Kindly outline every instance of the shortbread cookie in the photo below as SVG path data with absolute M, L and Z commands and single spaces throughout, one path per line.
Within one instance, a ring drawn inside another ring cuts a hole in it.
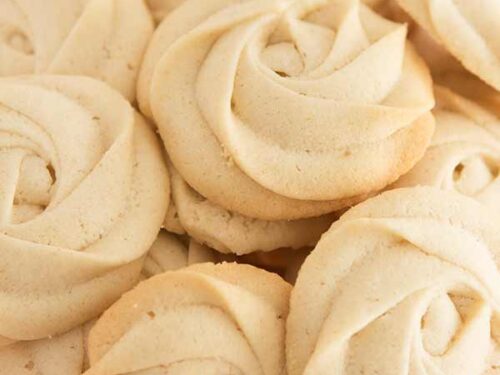
M 478 0 L 474 1 L 466 0 L 397 0 L 400 6 L 407 12 L 441 45 L 460 61 L 467 69 L 498 90 L 500 90 L 500 33 L 500 2 L 496 0 Z
M 84 77 L 41 76 L 0 80 L 0 271 L 0 341 L 33 340 L 65 332 L 98 315 L 138 281 L 143 257 L 157 236 L 168 205 L 169 189 L 168 177 L 161 150 L 155 135 L 125 99 L 102 82 Z
M 255 219 L 231 212 L 206 199 L 190 188 L 174 168 L 170 168 L 172 191 L 172 203 L 175 207 L 179 222 L 184 230 L 197 241 L 223 253 L 233 253 L 239 255 L 246 254 L 256 251 L 270 251 L 281 248 L 299 249 L 308 246 L 314 246 L 322 234 L 328 229 L 337 216 L 333 214 L 324 215 L 320 217 L 288 221 L 284 220 L 278 221 L 270 221 Z
M 325 374 L 374 375 L 440 374 L 467 375 L 493 374 L 499 365 L 500 313 L 500 238 L 498 213 L 463 195 L 427 187 L 390 190 L 350 210 L 326 233 L 303 265 L 291 297 L 290 313 L 287 323 L 287 357 L 288 375 L 321 375 Z
M 408 37 L 416 49 L 420 56 L 424 59 L 432 74 L 434 82 L 452 89 L 461 95 L 478 102 L 500 117 L 500 92 L 482 81 L 474 75 L 465 69 L 461 63 L 431 37 L 429 33 L 412 20 L 408 20 L 409 16 L 396 5 L 388 6 L 387 4 L 385 8 L 390 8 L 389 12 L 391 17 L 399 22 L 407 22 L 410 31 Z M 389 0 L 388 4 L 395 4 L 396 0 Z
M 395 187 L 422 185 L 431 185 L 447 190 L 455 190 L 461 193 L 472 197 L 490 206 L 495 207 L 500 213 L 500 119 L 476 103 L 468 100 L 444 87 L 436 86 L 435 91 L 438 103 L 438 107 L 434 110 L 436 121 L 436 132 L 430 147 L 422 160 L 396 183 Z
M 49 73 L 90 76 L 104 81 L 118 90 L 130 100 L 134 99 L 137 74 L 145 48 L 153 31 L 153 22 L 147 8 L 142 0 L 86 0 L 82 1 L 72 0 L 1 0 L 0 5 L 0 76 L 37 73 Z
M 165 231 L 161 231 L 148 253 L 144 263 L 142 274 L 146 277 L 150 277 L 168 271 L 180 269 L 196 263 L 217 262 L 217 254 L 211 249 L 202 245 L 191 239 L 187 246 L 173 234 L 169 233 Z
M 287 315 L 289 294 L 291 287 L 278 276 L 250 266 L 227 263 L 216 265 L 207 263 L 176 271 L 163 273 L 145 281 L 129 292 L 103 314 L 89 334 L 89 354 L 91 367 L 84 375 L 157 374 L 214 374 L 279 375 L 285 372 L 285 320 Z
M 423 154 L 433 132 L 433 119 L 429 112 L 433 105 L 431 81 L 426 67 L 406 41 L 406 26 L 386 20 L 355 0 L 304 1 L 264 0 L 187 0 L 168 15 L 155 32 L 144 59 L 138 84 L 138 98 L 142 112 L 155 119 L 171 160 L 185 181 L 205 198 L 229 211 L 264 220 L 288 220 L 318 216 L 350 205 L 392 182 L 412 167 Z

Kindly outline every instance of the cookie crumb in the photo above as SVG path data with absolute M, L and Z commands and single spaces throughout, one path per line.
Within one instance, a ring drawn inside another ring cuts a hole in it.
M 28 369 L 26 370 L 31 370 L 33 369 L 35 364 L 34 363 L 31 359 L 30 361 L 25 364 L 24 368 Z

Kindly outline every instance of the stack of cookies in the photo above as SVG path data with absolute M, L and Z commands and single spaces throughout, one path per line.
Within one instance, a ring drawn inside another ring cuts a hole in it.
M 0 0 L 0 375 L 500 375 L 500 0 Z

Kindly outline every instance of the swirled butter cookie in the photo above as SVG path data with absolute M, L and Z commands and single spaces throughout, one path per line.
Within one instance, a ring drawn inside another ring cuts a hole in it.
M 431 35 L 433 39 L 441 45 L 462 63 L 467 69 L 498 90 L 500 90 L 500 40 L 498 36 L 500 32 L 500 3 L 496 0 L 397 0 L 400 6 L 409 14 Z
M 143 257 L 157 236 L 167 209 L 169 194 L 168 176 L 161 149 L 152 130 L 123 97 L 103 83 L 86 77 L 40 76 L 0 80 L 0 327 L 0 341 L 33 340 L 64 332 L 98 315 L 138 281 Z
M 301 1 L 273 0 L 213 0 L 187 0 L 169 13 L 157 29 L 147 50 L 139 79 L 138 98 L 142 112 L 155 119 L 169 156 L 182 178 L 200 195 L 229 211 L 264 220 L 291 220 L 318 216 L 349 206 L 392 182 L 412 167 L 422 155 L 430 140 L 434 125 L 430 110 L 434 104 L 430 77 L 426 67 L 406 40 L 406 27 L 382 18 L 357 0 Z
M 287 357 L 288 375 L 381 375 L 433 374 L 460 375 L 481 375 L 498 373 L 500 348 L 500 240 L 498 212 L 491 211 L 476 201 L 460 194 L 426 187 L 393 190 L 366 201 L 348 211 L 323 237 L 302 266 L 291 297 L 290 314 L 287 323 Z
M 129 292 L 103 314 L 89 334 L 89 346 L 90 368 L 84 375 L 167 374 L 199 374 L 278 375 L 284 373 L 285 361 L 285 321 L 288 309 L 288 300 L 291 287 L 278 276 L 251 266 L 227 263 L 217 265 L 206 263 L 159 275 L 145 281 Z
M 461 193 L 472 197 L 500 211 L 500 119 L 495 115 L 480 105 L 465 98 L 444 87 L 436 86 L 435 90 L 438 104 L 434 112 L 436 120 L 436 131 L 431 145 L 424 156 L 411 171 L 402 177 L 394 186 L 399 187 L 421 185 L 431 185 L 447 190 L 455 190 Z
M 42 73 L 78 75 L 86 75 L 105 81 L 131 100 L 135 97 L 136 78 L 145 48 L 153 31 L 153 23 L 148 10 L 142 0 L 1 0 L 0 5 L 0 76 L 9 76 L 21 74 Z

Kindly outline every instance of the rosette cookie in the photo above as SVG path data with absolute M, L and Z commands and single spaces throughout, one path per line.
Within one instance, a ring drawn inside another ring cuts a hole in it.
M 213 262 L 217 260 L 216 252 L 209 248 L 198 243 L 191 239 L 188 246 L 187 246 L 179 239 L 174 235 L 165 231 L 161 231 L 156 240 L 149 251 L 144 263 L 142 274 L 146 277 L 150 277 L 167 271 L 180 269 L 196 263 Z
M 468 195 L 490 206 L 495 206 L 500 211 L 500 119 L 479 105 L 458 95 L 447 88 L 436 86 L 435 91 L 438 103 L 438 107 L 434 110 L 436 121 L 436 132 L 430 147 L 421 161 L 407 174 L 400 179 L 394 186 L 399 187 L 421 185 L 431 185 L 447 190 L 455 190 L 463 194 Z
M 465 0 L 397 0 L 401 7 L 413 17 L 433 38 L 437 42 L 445 48 L 463 64 L 467 69 L 498 90 L 500 90 L 500 40 L 498 36 L 500 32 L 500 3 L 496 0 L 479 0 L 475 1 Z
M 161 148 L 149 127 L 120 95 L 103 83 L 86 77 L 42 76 L 0 80 L 0 271 L 0 343 L 15 340 L 32 340 L 64 332 L 98 315 L 123 293 L 137 282 L 142 266 L 142 259 L 156 237 L 168 206 L 169 184 Z
M 130 100 L 135 99 L 136 81 L 139 68 L 146 47 L 153 30 L 153 23 L 147 7 L 142 0 L 87 0 L 79 1 L 57 0 L 1 0 L 0 5 L 0 76 L 9 76 L 21 74 L 42 73 L 84 75 L 103 80 L 118 90 Z
M 181 270 L 162 274 L 143 282 L 133 290 L 125 294 L 122 298 L 103 314 L 89 334 L 89 354 L 91 367 L 85 375 L 152 374 L 217 374 L 278 375 L 284 373 L 285 367 L 284 349 L 285 321 L 288 310 L 288 300 L 291 287 L 278 276 L 250 266 L 227 263 L 216 265 L 206 263 Z
M 228 210 L 248 217 L 266 220 L 288 220 L 319 216 L 350 205 L 392 182 L 412 167 L 423 154 L 433 131 L 433 119 L 429 112 L 433 105 L 432 87 L 427 69 L 405 40 L 406 27 L 384 19 L 356 0 L 323 0 L 301 1 L 271 0 L 218 0 L 212 1 L 188 0 L 168 14 L 155 33 L 146 53 L 139 80 L 138 97 L 142 112 L 154 117 L 172 162 L 186 183 L 208 200 Z
M 315 218 L 302 219 L 289 221 L 284 220 L 274 221 L 261 220 L 248 217 L 229 211 L 206 199 L 199 194 L 186 183 L 174 168 L 170 168 L 171 176 L 172 198 L 171 206 L 175 206 L 175 210 L 180 226 L 194 239 L 222 253 L 233 253 L 237 255 L 246 254 L 257 251 L 270 251 L 281 248 L 288 248 L 297 249 L 307 246 L 314 246 L 321 236 L 338 216 L 334 214 L 325 215 Z
M 498 368 L 500 333 L 500 274 L 498 268 L 500 251 L 499 216 L 474 200 L 459 194 L 427 187 L 392 190 L 361 204 L 347 212 L 323 237 L 301 268 L 291 299 L 290 314 L 287 323 L 287 356 L 288 374 L 403 375 L 481 375 Z
M 434 82 L 450 88 L 461 95 L 478 102 L 487 107 L 491 111 L 500 116 L 500 92 L 496 91 L 493 87 L 485 83 L 470 72 L 466 70 L 462 64 L 454 57 L 441 45 L 432 38 L 429 33 L 417 24 L 396 4 L 396 0 L 390 0 L 384 7 L 383 11 L 389 13 L 389 18 L 405 23 L 409 23 L 409 33 L 408 38 L 416 48 L 420 56 L 424 59 L 432 74 Z

